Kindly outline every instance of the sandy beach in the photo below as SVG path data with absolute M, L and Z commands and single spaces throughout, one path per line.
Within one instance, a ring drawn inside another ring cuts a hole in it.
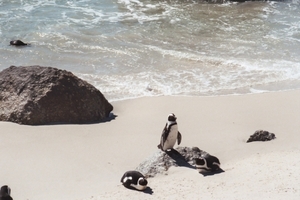
M 115 119 L 104 123 L 84 125 L 67 125 L 33 126 L 20 125 L 8 122 L 0 122 L 1 152 L 0 179 L 2 185 L 8 184 L 12 188 L 11 195 L 15 200 L 54 200 L 117 199 L 220 199 L 244 199 L 300 200 L 300 90 L 291 91 L 245 95 L 208 97 L 181 97 L 171 96 L 149 97 L 113 102 Z M 175 113 L 182 138 L 181 146 L 191 147 L 196 146 L 220 158 L 222 169 L 226 172 L 204 177 L 195 170 L 184 167 L 174 167 L 169 170 L 166 175 L 158 175 L 148 180 L 152 194 L 125 189 L 121 184 L 120 179 L 125 171 L 134 169 L 144 160 L 158 151 L 157 146 L 169 113 Z M 273 141 L 245 143 L 250 135 L 261 129 L 266 130 L 275 134 L 277 138 Z

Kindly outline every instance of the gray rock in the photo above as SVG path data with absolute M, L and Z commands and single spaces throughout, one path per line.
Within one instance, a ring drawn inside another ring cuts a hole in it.
M 152 155 L 140 164 L 135 170 L 139 171 L 147 177 L 153 177 L 157 174 L 167 174 L 168 169 L 173 166 L 182 166 L 190 168 L 195 169 L 194 164 L 194 158 L 198 158 L 199 157 L 203 154 L 207 154 L 208 153 L 202 150 L 201 150 L 197 147 L 177 147 L 176 149 L 172 149 L 171 151 L 164 152 L 159 150 Z
M 271 133 L 267 131 L 263 130 L 257 130 L 254 134 L 250 136 L 250 137 L 247 141 L 247 143 L 255 141 L 268 141 L 272 140 L 276 138 L 274 133 Z
M 0 72 L 0 121 L 9 121 L 23 124 L 34 125 L 38 125 L 58 123 L 74 123 L 78 124 L 98 122 L 108 117 L 113 107 L 105 98 L 102 93 L 93 86 L 85 81 L 81 80 L 70 72 L 50 67 L 35 66 L 19 67 L 12 66 Z

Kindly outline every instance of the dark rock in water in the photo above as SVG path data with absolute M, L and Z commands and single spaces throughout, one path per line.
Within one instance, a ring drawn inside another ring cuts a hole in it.
M 35 66 L 19 67 L 12 66 L 0 72 L 0 121 L 8 121 L 30 125 L 38 125 L 58 123 L 74 123 L 78 124 L 99 122 L 108 117 L 114 107 L 108 102 L 100 91 L 90 84 L 78 78 L 70 72 L 50 67 Z
M 25 46 L 29 44 L 23 42 L 20 40 L 12 40 L 14 41 L 10 41 L 10 45 L 17 46 Z
M 257 130 L 254 134 L 250 136 L 250 137 L 247 141 L 247 143 L 255 141 L 268 141 L 272 140 L 276 138 L 274 133 L 271 133 L 267 131 L 263 130 Z
M 171 166 L 182 166 L 190 168 L 195 169 L 194 164 L 195 164 L 193 159 L 198 158 L 203 154 L 207 154 L 207 152 L 201 150 L 197 147 L 189 148 L 191 147 L 178 147 L 175 149 L 171 149 L 173 150 L 165 152 L 161 151 L 158 151 L 141 163 L 136 169 L 136 170 L 141 172 L 142 173 L 147 177 L 153 177 L 157 174 L 162 174 L 166 173 Z

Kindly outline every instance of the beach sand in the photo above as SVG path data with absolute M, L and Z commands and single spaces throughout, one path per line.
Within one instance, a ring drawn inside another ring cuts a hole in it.
M 1 154 L 0 177 L 1 185 L 9 185 L 12 190 L 11 195 L 16 200 L 54 200 L 115 199 L 225 199 L 231 200 L 238 199 L 279 199 L 300 200 L 300 90 L 293 91 L 231 96 L 205 97 L 181 97 L 171 96 L 149 97 L 113 102 L 115 119 L 104 123 L 84 125 L 67 125 L 33 126 L 20 125 L 8 122 L 0 122 L 0 148 Z M 184 167 L 173 167 L 164 175 L 158 175 L 147 180 L 149 188 L 146 193 L 127 189 L 121 185 L 120 179 L 125 171 L 134 169 L 143 161 L 158 151 L 157 146 L 163 128 L 169 113 L 175 113 L 180 131 L 183 137 L 180 146 L 192 147 L 196 146 L 220 159 L 222 168 L 225 172 L 209 176 L 203 176 L 193 169 Z M 245 143 L 250 135 L 261 129 L 266 130 L 275 134 L 277 138 L 273 141 Z

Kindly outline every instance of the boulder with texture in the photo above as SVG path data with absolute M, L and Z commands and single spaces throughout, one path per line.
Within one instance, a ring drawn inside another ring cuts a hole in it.
M 255 141 L 268 141 L 272 140 L 276 138 L 274 133 L 271 133 L 267 131 L 263 130 L 257 130 L 254 134 L 253 133 L 247 141 L 247 143 Z
M 108 117 L 114 107 L 109 103 L 101 92 L 93 86 L 85 81 L 80 79 L 68 71 L 50 67 L 34 66 L 12 66 L 0 72 L 0 120 L 15 122 L 20 124 L 35 125 L 40 125 L 58 123 L 70 123 L 75 124 L 96 123 Z
M 178 147 L 175 149 L 170 150 L 172 151 L 168 151 L 164 152 L 159 150 L 152 155 L 141 163 L 139 165 L 135 170 L 139 171 L 147 177 L 153 177 L 157 174 L 167 174 L 168 169 L 173 166 L 175 167 L 180 166 L 187 167 L 192 169 L 196 169 L 194 165 L 195 163 L 194 159 L 199 157 L 204 154 L 208 153 L 202 150 L 201 150 L 197 147 Z

